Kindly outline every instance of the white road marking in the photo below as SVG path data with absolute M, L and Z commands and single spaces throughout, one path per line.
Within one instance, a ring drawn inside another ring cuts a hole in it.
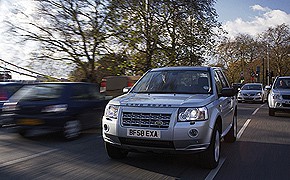
M 258 108 L 251 114 L 254 115 L 255 115 L 260 108 Z
M 252 115 L 255 115 L 261 107 L 262 107 L 266 104 L 263 104 L 253 112 Z
M 221 158 L 218 166 L 214 169 L 210 171 L 210 172 L 205 179 L 206 180 L 210 180 L 214 179 L 214 178 L 218 172 L 225 161 L 226 158 Z
M 251 119 L 247 119 L 247 120 L 244 124 L 242 128 L 240 130 L 237 135 L 238 140 L 239 139 L 245 130 L 249 123 L 250 123 Z M 255 111 L 251 114 L 254 115 L 255 115 L 261 107 L 262 107 L 266 104 L 262 104 L 259 108 L 255 109 Z
M 250 122 L 251 120 L 252 119 L 248 119 L 240 130 L 237 135 L 238 140 L 239 139 L 244 131 Z
M 4 167 L 18 163 L 32 159 L 43 155 L 51 153 L 58 150 L 59 149 L 53 149 L 51 150 L 50 150 L 39 153 L 28 156 L 13 160 L 6 162 L 0 164 L 0 168 Z

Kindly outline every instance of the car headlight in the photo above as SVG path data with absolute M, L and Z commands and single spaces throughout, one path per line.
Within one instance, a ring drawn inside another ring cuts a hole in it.
M 259 92 L 255 95 L 257 96 L 261 96 L 261 92 Z
M 273 93 L 272 95 L 273 99 L 282 100 L 282 96 L 278 93 Z
M 54 105 L 46 106 L 46 107 L 42 109 L 42 112 L 48 113 L 53 112 L 63 112 L 67 110 L 67 104 L 57 104 L 59 105 Z
M 118 112 L 119 108 L 119 106 L 113 105 L 107 105 L 105 111 L 105 116 L 111 118 L 117 119 Z
M 203 107 L 199 108 L 180 108 L 178 112 L 178 121 L 180 122 L 191 121 L 204 120 L 208 119 L 208 111 L 206 107 Z
M 2 109 L 3 112 L 6 111 L 4 112 L 9 111 L 14 111 L 19 110 L 19 108 L 17 104 L 18 103 L 4 103 Z

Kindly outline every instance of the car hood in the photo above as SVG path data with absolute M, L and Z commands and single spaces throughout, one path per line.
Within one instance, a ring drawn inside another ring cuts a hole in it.
M 247 94 L 255 94 L 259 92 L 261 93 L 263 91 L 259 90 L 240 90 L 240 93 Z
M 133 106 L 152 107 L 178 107 L 193 106 L 198 107 L 205 106 L 214 100 L 214 96 L 210 94 L 144 94 L 128 93 L 128 94 L 118 97 L 110 101 L 110 104 L 112 104 L 124 106 Z

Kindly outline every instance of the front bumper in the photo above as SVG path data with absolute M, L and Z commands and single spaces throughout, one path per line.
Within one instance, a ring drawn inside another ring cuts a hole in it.
M 120 121 L 109 119 L 103 116 L 103 135 L 104 141 L 121 148 L 129 151 L 150 152 L 161 153 L 165 152 L 170 153 L 190 153 L 203 151 L 207 149 L 210 143 L 211 136 L 212 130 L 209 126 L 209 120 L 192 123 L 188 122 L 177 122 L 173 119 L 171 119 L 170 126 L 166 129 L 151 128 L 137 127 L 125 127 L 121 125 Z M 129 128 L 143 129 L 147 129 L 160 131 L 160 138 L 156 139 L 157 138 L 132 137 L 126 135 Z M 191 131 L 198 133 L 194 136 L 192 136 Z
M 262 102 L 263 100 L 261 96 L 238 96 L 238 101 L 244 101 L 247 102 L 245 101 L 250 102 Z
M 51 132 L 62 131 L 65 122 L 70 119 L 69 116 L 65 115 L 49 115 L 45 116 L 29 115 L 6 114 L 2 114 L 0 120 L 1 129 L 5 131 L 12 132 L 16 132 L 24 129 L 27 130 L 36 130 L 46 132 Z
M 290 101 L 289 99 L 285 100 L 287 99 L 276 99 L 270 98 L 272 99 L 269 99 L 268 103 L 269 107 L 274 109 L 281 110 L 290 110 Z

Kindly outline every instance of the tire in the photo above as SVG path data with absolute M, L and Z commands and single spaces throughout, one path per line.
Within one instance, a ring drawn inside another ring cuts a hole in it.
M 122 159 L 127 157 L 128 153 L 128 151 L 122 149 L 114 146 L 107 142 L 105 142 L 105 146 L 108 156 L 112 159 Z
M 231 129 L 229 131 L 224 138 L 225 142 L 230 143 L 232 143 L 236 141 L 237 135 L 237 111 L 236 109 L 234 115 Z
M 217 127 L 216 124 L 212 134 L 211 141 L 211 142 L 207 150 L 201 154 L 201 160 L 202 166 L 209 169 L 213 169 L 217 167 L 219 163 L 220 155 L 221 144 L 220 139 L 221 138 L 220 131 Z
M 269 108 L 269 116 L 275 116 L 275 109 L 271 108 Z
M 77 138 L 78 137 L 79 137 L 81 130 L 81 125 L 79 120 L 71 120 L 73 121 L 68 121 L 64 124 L 63 131 L 63 135 L 64 139 L 68 140 L 72 140 Z

